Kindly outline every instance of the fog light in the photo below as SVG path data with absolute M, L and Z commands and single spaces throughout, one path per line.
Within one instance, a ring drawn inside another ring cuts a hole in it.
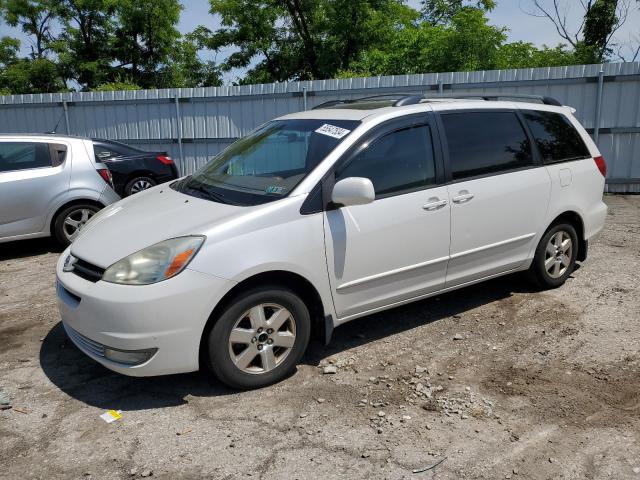
M 128 365 L 139 365 L 147 361 L 159 350 L 156 348 L 141 350 L 126 351 L 122 350 L 118 350 L 105 346 L 104 351 L 104 356 L 111 361 Z

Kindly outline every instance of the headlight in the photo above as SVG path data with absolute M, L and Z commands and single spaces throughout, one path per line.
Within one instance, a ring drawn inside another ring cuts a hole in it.
M 141 250 L 126 257 L 107 268 L 103 275 L 102 280 L 107 282 L 131 285 L 146 285 L 156 283 L 170 278 L 178 274 L 185 268 L 195 255 L 204 241 L 204 236 L 188 236 L 166 240 Z

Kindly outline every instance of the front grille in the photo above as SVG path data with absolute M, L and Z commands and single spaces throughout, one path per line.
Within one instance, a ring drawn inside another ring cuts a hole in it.
M 81 277 L 85 279 L 94 283 L 100 280 L 104 273 L 105 269 L 101 268 L 83 260 L 78 258 L 76 262 L 74 263 L 72 272 Z
M 96 356 L 101 357 L 105 357 L 104 349 L 104 345 L 103 345 L 84 336 L 63 322 L 63 325 L 67 334 L 74 344 L 80 349 L 86 353 Z

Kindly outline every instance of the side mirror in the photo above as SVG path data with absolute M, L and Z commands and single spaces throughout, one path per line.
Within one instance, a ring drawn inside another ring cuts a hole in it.
M 375 191 L 372 183 L 369 179 L 360 177 L 349 177 L 339 181 L 334 185 L 332 193 L 331 200 L 334 204 L 345 206 L 351 206 L 369 204 L 375 200 Z

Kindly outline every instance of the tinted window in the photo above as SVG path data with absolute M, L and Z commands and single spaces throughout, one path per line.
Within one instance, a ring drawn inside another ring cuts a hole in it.
M 94 152 L 96 160 L 101 161 L 107 159 L 113 158 L 119 156 L 119 154 L 112 150 L 102 146 L 94 144 Z
M 524 115 L 530 127 L 539 150 L 545 163 L 556 162 L 590 157 L 589 151 L 579 134 L 567 118 L 563 115 L 551 112 L 531 111 L 527 111 Z
M 529 166 L 533 164 L 530 145 L 524 130 L 515 112 L 466 112 L 460 113 L 443 114 L 442 119 L 445 129 L 449 152 L 450 164 L 454 180 Z
M 49 151 L 49 145 L 45 143 L 17 142 L 0 142 L 0 172 L 30 169 L 52 166 Z
M 430 130 L 428 126 L 416 126 L 395 131 L 387 134 L 375 140 L 364 150 L 359 153 L 347 164 L 336 171 L 336 180 L 351 177 L 363 177 L 368 178 L 372 181 L 377 197 L 422 188 L 435 183 L 435 168 Z

